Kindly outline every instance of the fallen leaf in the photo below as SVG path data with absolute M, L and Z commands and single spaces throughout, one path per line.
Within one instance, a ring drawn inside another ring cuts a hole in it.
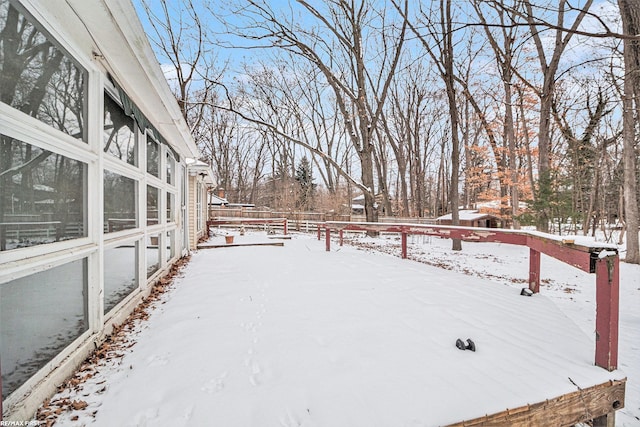
M 74 410 L 80 410 L 85 408 L 88 406 L 87 402 L 83 401 L 74 401 L 70 403 Z

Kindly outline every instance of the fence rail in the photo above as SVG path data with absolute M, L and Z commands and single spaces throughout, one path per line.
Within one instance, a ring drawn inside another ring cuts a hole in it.
M 288 220 L 285 218 L 233 218 L 235 217 L 224 218 L 220 217 L 218 218 L 207 221 L 207 235 L 210 236 L 211 231 L 211 227 L 227 225 L 238 225 L 242 226 L 249 225 L 249 226 L 256 225 L 270 226 L 277 225 L 281 226 L 285 235 L 287 234 L 288 228 Z
M 357 215 L 341 214 L 330 212 L 308 212 L 257 210 L 252 208 L 209 208 L 209 220 L 214 220 L 224 218 L 247 218 L 262 219 L 283 218 L 287 218 L 289 228 L 298 231 L 303 231 L 310 232 L 316 228 L 318 224 L 330 221 L 357 222 L 365 222 L 367 218 L 363 215 Z M 436 218 L 383 217 L 379 217 L 379 222 L 390 223 L 436 224 Z
M 253 218 L 286 218 L 291 221 L 293 220 L 300 221 L 333 221 L 337 220 L 346 221 L 350 221 L 350 215 L 339 214 L 335 213 L 308 212 L 286 211 L 281 211 L 261 210 L 241 208 L 209 208 L 209 218 L 212 219 L 218 217 Z

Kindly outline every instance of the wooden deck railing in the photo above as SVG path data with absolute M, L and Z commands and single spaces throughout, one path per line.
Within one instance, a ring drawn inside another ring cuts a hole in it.
M 326 250 L 330 252 L 331 242 L 331 231 L 338 232 L 340 245 L 343 245 L 343 231 L 357 231 L 395 233 L 401 234 L 401 258 L 407 258 L 407 235 L 425 235 L 479 242 L 497 242 L 530 247 L 529 267 L 529 289 L 534 293 L 540 292 L 540 254 L 545 254 L 588 273 L 595 273 L 596 285 L 595 364 L 609 371 L 617 369 L 619 308 L 619 258 L 616 246 L 589 241 L 585 239 L 555 236 L 544 233 L 502 229 L 492 229 L 448 226 L 384 223 L 326 222 L 318 225 L 317 236 L 320 241 L 322 229 L 325 231 Z
M 283 228 L 283 233 L 286 235 L 288 231 L 288 220 L 285 218 L 228 218 L 218 217 L 220 218 L 211 219 L 207 221 L 207 233 L 210 237 L 210 226 L 231 225 L 266 225 L 270 224 L 281 225 Z

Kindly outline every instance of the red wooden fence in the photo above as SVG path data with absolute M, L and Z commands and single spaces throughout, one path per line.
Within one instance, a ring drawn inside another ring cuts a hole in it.
M 401 257 L 407 259 L 407 235 L 426 235 L 480 242 L 497 242 L 530 247 L 529 278 L 529 289 L 536 294 L 540 291 L 540 253 L 547 255 L 589 273 L 596 273 L 596 335 L 595 364 L 610 371 L 617 369 L 619 306 L 619 258 L 616 246 L 592 242 L 584 242 L 576 243 L 575 239 L 534 232 L 515 230 L 429 225 L 378 223 L 327 222 L 318 225 L 317 236 L 319 241 L 321 237 L 321 229 L 325 231 L 326 250 L 330 251 L 332 231 L 338 231 L 341 246 L 344 231 L 370 231 L 401 234 Z

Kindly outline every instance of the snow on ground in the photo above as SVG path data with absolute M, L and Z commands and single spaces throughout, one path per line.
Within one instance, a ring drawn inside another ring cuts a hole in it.
M 196 252 L 171 291 L 137 332 L 137 343 L 119 362 L 105 366 L 78 391 L 64 391 L 60 395 L 88 402 L 86 410 L 63 413 L 58 425 L 133 426 L 392 426 L 443 425 L 533 403 L 576 390 L 574 383 L 583 388 L 628 375 L 626 408 L 618 412 L 617 426 L 640 426 L 640 398 L 637 385 L 640 380 L 639 340 L 640 270 L 622 263 L 620 371 L 610 373 L 593 365 L 594 277 L 544 257 L 541 272 L 544 281 L 542 294 L 529 298 L 518 295 L 528 270 L 528 249 L 509 245 L 463 243 L 463 252 L 451 253 L 449 240 L 413 238 L 409 252 L 440 268 L 379 253 L 386 250 L 399 254 L 399 241 L 394 238 L 358 239 L 358 244 L 368 246 L 368 254 L 352 246 L 334 247 L 329 254 L 314 237 L 297 235 L 282 247 L 239 247 L 201 250 Z M 455 347 L 455 338 L 473 338 L 478 352 L 460 351 Z M 235 241 L 259 239 L 252 233 Z
M 408 253 L 410 258 L 432 265 L 447 269 L 490 279 L 494 282 L 519 289 L 527 286 L 529 263 L 529 248 L 497 243 L 462 242 L 463 249 L 460 253 L 451 251 L 451 240 L 429 236 L 409 236 L 408 241 Z M 640 309 L 640 266 L 620 262 L 620 273 L 619 369 L 628 377 L 626 389 L 626 407 L 616 412 L 616 426 L 640 426 Z M 543 254 L 541 258 L 541 294 L 547 297 L 580 327 L 582 331 L 592 338 L 595 332 L 595 275 L 586 273 Z M 400 256 L 400 239 L 393 234 L 374 239 L 358 236 L 349 240 L 360 247 Z

